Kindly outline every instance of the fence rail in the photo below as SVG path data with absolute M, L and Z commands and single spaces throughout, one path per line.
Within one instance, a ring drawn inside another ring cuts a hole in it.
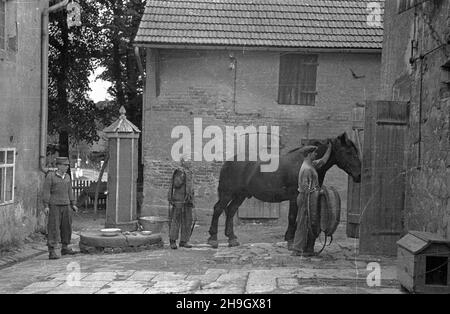
M 92 183 L 96 183 L 96 181 L 88 180 L 72 180 L 72 189 L 75 200 L 78 201 L 78 200 L 82 193 L 84 189 L 87 189 Z M 85 204 L 77 204 L 79 205 L 83 205 L 86 207 L 95 205 L 94 204 L 94 199 L 89 197 L 87 197 L 84 203 Z M 99 197 L 98 202 L 98 206 L 106 208 L 106 199 L 104 198 L 100 199 Z

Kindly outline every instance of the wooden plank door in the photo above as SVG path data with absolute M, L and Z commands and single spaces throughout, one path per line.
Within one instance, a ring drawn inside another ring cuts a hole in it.
M 363 151 L 361 197 L 360 254 L 379 255 L 396 255 L 396 243 L 404 233 L 403 217 L 405 204 L 406 176 L 406 146 L 408 133 L 409 107 L 407 103 L 386 101 L 372 101 L 366 103 L 365 133 Z
M 360 195 L 361 187 L 361 183 L 355 183 L 349 175 L 348 179 L 347 202 L 347 214 L 346 231 L 347 237 L 352 238 L 359 238 L 360 212 L 360 208 L 361 200 Z M 364 129 L 365 107 L 358 107 L 353 109 L 353 116 L 352 118 L 353 122 L 352 133 L 350 137 L 355 144 L 358 150 L 361 159 L 362 154 L 362 150 L 364 139 Z
M 280 219 L 280 213 L 281 203 L 266 203 L 253 198 L 246 200 L 238 210 L 238 217 L 241 219 Z

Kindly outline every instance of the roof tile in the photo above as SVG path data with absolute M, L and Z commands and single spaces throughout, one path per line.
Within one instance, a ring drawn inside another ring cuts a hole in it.
M 366 48 L 380 49 L 383 41 L 383 30 L 382 25 L 374 27 L 367 23 L 367 7 L 369 2 L 379 2 L 383 14 L 384 0 L 362 0 L 260 0 L 256 1 L 240 0 L 168 0 L 164 1 L 148 0 L 146 7 L 135 41 L 138 45 L 147 44 L 183 44 L 224 45 L 277 47 Z

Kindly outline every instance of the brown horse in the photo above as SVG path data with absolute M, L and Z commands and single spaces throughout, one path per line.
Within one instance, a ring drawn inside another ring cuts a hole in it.
M 253 197 L 264 202 L 275 203 L 286 201 L 290 202 L 288 219 L 289 223 L 284 239 L 289 242 L 293 241 L 296 228 L 297 206 L 296 201 L 298 193 L 298 174 L 303 161 L 302 148 L 297 148 L 279 157 L 279 168 L 274 172 L 260 172 L 261 161 L 226 161 L 222 167 L 220 173 L 218 191 L 219 200 L 214 207 L 214 211 L 209 232 L 208 244 L 217 249 L 218 245 L 217 237 L 219 216 L 225 211 L 226 217 L 225 234 L 228 238 L 229 246 L 238 246 L 239 244 L 233 230 L 233 217 L 245 199 Z M 361 182 L 361 164 L 356 146 L 344 133 L 336 138 L 318 142 L 312 142 L 307 144 L 318 146 L 317 158 L 321 158 L 326 153 L 328 141 L 332 143 L 332 149 L 330 157 L 327 162 L 318 172 L 320 185 L 322 185 L 326 173 L 332 166 L 336 165 L 352 177 L 355 182 Z

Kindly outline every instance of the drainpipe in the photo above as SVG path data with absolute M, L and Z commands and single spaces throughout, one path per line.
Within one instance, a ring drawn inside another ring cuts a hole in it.
M 40 141 L 39 158 L 40 170 L 46 174 L 49 170 L 46 166 L 46 155 L 48 119 L 48 58 L 49 42 L 48 44 L 49 34 L 48 26 L 49 20 L 49 14 L 66 6 L 69 2 L 69 0 L 64 0 L 48 8 L 49 1 L 47 0 L 45 4 L 45 8 L 43 9 L 41 21 L 42 21 L 41 30 L 42 37 L 41 40 L 41 109 L 40 132 Z
M 144 80 L 145 76 L 145 73 L 142 62 L 140 54 L 140 49 L 137 45 L 134 50 L 138 66 L 140 72 Z

